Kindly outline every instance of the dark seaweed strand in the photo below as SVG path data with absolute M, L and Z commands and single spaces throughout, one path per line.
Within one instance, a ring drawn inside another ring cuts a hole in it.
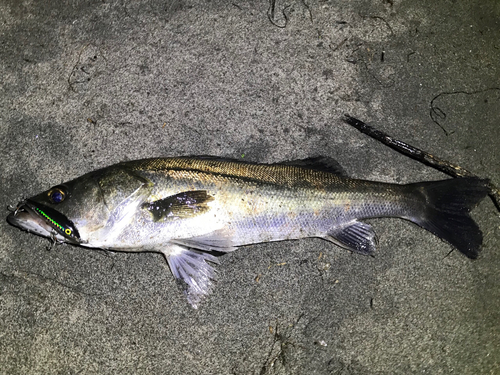
M 455 178 L 464 177 L 480 178 L 478 176 L 467 170 L 457 165 L 452 164 L 447 161 L 434 156 L 426 152 L 394 138 L 383 132 L 378 130 L 371 126 L 357 119 L 345 114 L 343 120 L 348 124 L 354 127 L 361 132 L 379 141 L 397 151 L 409 157 L 434 168 Z M 488 183 L 489 195 L 500 212 L 500 191 L 490 180 Z

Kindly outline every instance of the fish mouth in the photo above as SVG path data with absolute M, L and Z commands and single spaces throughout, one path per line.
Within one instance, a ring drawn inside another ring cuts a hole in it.
M 53 239 L 57 242 L 62 242 L 81 243 L 78 232 L 71 221 L 65 216 L 56 210 L 29 200 L 26 200 L 19 203 L 14 211 L 8 215 L 7 220 L 10 224 L 28 232 Z

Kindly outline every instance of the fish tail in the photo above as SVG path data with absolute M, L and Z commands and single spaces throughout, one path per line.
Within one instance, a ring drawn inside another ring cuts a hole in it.
M 477 178 L 458 178 L 448 180 L 410 184 L 406 186 L 411 189 L 413 193 L 425 198 L 425 203 L 418 206 L 413 216 L 407 218 L 449 243 L 469 258 L 476 259 L 481 248 L 483 236 L 481 230 L 468 213 L 489 193 L 488 180 Z

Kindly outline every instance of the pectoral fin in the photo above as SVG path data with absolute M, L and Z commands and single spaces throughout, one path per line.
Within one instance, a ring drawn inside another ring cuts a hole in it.
M 193 191 L 186 191 L 163 199 L 148 203 L 144 203 L 141 207 L 149 211 L 152 215 L 154 221 L 166 220 L 176 218 L 186 218 L 195 216 L 206 212 L 209 208 L 208 203 L 214 199 L 204 190 L 197 190 Z
M 212 281 L 215 277 L 215 270 L 207 262 L 219 264 L 218 258 L 208 253 L 191 249 L 177 244 L 172 244 L 161 251 L 164 255 L 175 278 L 178 284 L 187 298 L 189 303 L 196 309 L 203 298 L 210 293 L 213 285 Z
M 365 223 L 355 221 L 345 226 L 331 230 L 325 238 L 330 241 L 349 250 L 366 255 L 370 255 L 375 252 L 378 241 L 377 237 L 371 226 Z

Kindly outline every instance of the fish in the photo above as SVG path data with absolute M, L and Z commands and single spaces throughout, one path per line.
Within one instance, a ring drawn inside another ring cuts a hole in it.
M 470 211 L 488 194 L 488 180 L 477 178 L 462 178 L 405 184 L 394 184 L 350 178 L 342 167 L 332 158 L 321 157 L 271 164 L 254 163 L 208 156 L 186 157 L 155 158 L 123 162 L 91 172 L 19 202 L 6 219 L 9 223 L 31 233 L 50 238 L 55 243 L 67 243 L 85 247 L 128 252 L 158 252 L 163 254 L 173 275 L 192 307 L 196 308 L 213 289 L 215 277 L 214 264 L 219 264 L 219 256 L 250 244 L 315 237 L 321 238 L 353 252 L 368 255 L 374 255 L 378 240 L 373 228 L 363 219 L 395 217 L 411 221 L 442 239 L 471 259 L 477 258 L 482 244 L 482 232 L 470 215 Z

